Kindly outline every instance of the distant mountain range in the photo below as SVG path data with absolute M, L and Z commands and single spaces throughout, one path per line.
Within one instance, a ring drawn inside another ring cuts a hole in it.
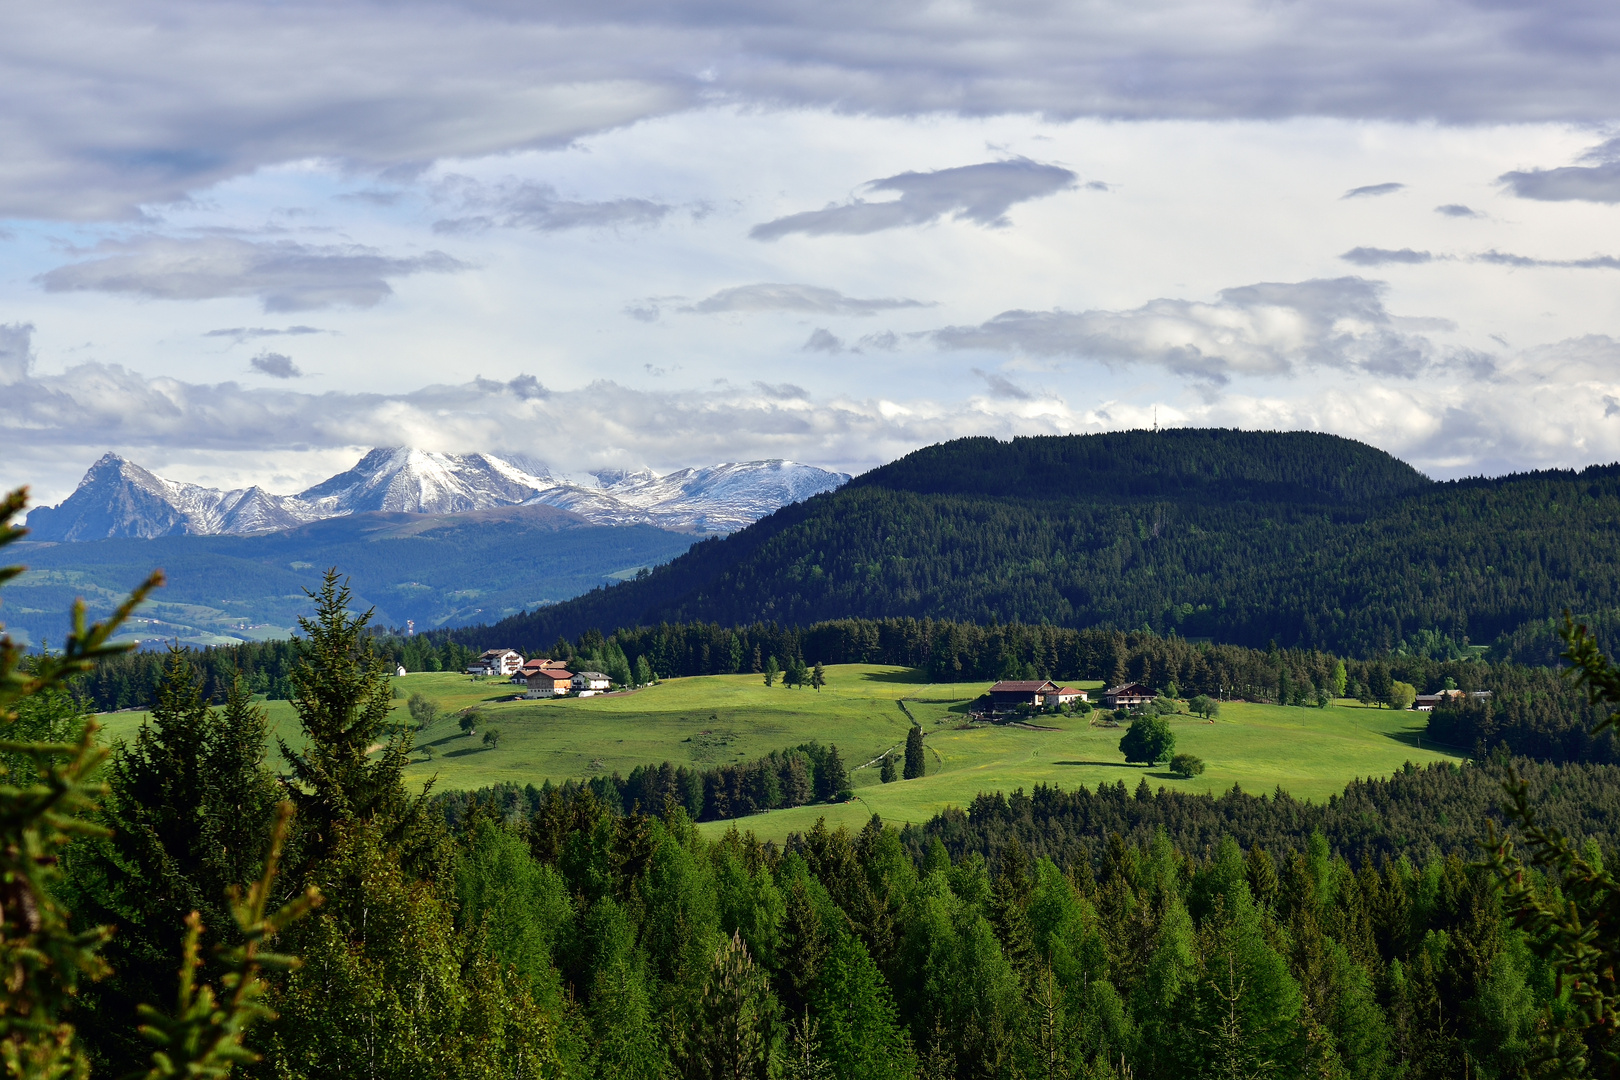
M 458 455 L 396 447 L 372 449 L 351 469 L 297 494 L 276 496 L 258 487 L 225 491 L 165 479 L 112 452 L 105 455 L 90 468 L 74 493 L 57 507 L 36 507 L 27 520 L 33 541 L 77 541 L 193 535 L 247 535 L 287 529 L 317 521 L 369 512 L 447 515 L 518 505 L 547 505 L 567 509 L 594 525 L 643 525 L 689 533 L 731 533 L 782 507 L 839 487 L 850 476 L 780 459 L 684 469 L 662 476 L 648 470 L 599 472 L 585 477 L 557 476 L 540 462 L 485 454 Z

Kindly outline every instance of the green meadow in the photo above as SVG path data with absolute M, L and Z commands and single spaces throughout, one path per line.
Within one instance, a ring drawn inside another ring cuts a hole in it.
M 1348 700 L 1318 709 L 1227 702 L 1213 724 L 1190 716 L 1172 719 L 1178 749 L 1205 759 L 1205 774 L 1190 780 L 1176 779 L 1164 769 L 1126 765 L 1117 747 L 1123 729 L 1094 726 L 1087 717 L 1041 717 L 1039 727 L 967 725 L 966 708 L 988 684 L 929 684 L 905 668 L 845 664 L 828 668 L 825 689 L 766 687 L 756 674 L 671 679 L 633 693 L 524 702 L 510 683 L 449 673 L 419 673 L 397 678 L 396 716 L 406 723 L 405 697 L 417 691 L 437 702 L 444 715 L 415 736 L 418 748 L 406 779 L 417 783 L 436 777 L 437 789 L 475 789 L 503 781 L 537 784 L 618 772 L 664 761 L 701 768 L 747 760 L 813 739 L 837 745 L 850 771 L 857 798 L 841 806 L 815 805 L 755 815 L 737 824 L 778 840 L 824 816 L 832 823 L 862 824 L 873 813 L 895 823 L 923 821 L 947 806 L 967 806 L 979 792 L 1123 781 L 1197 792 L 1286 790 L 1298 798 L 1322 800 L 1354 778 L 1387 775 L 1405 763 L 1460 759 L 1456 750 L 1421 743 L 1422 714 L 1370 708 Z M 924 728 L 929 772 L 921 779 L 881 784 L 874 758 L 901 745 L 913 717 Z M 290 703 L 266 702 L 276 733 L 295 746 L 302 740 Z M 102 718 L 108 739 L 130 737 L 145 714 L 125 711 Z M 483 718 L 472 737 L 460 732 L 460 712 L 476 706 Z M 481 737 L 491 727 L 502 732 L 497 748 L 485 749 Z M 722 832 L 733 823 L 712 822 L 702 828 Z

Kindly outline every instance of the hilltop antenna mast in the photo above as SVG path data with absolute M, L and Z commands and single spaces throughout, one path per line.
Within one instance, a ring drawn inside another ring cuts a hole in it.
M 1155 404 L 1153 412 L 1153 430 L 1156 434 L 1159 430 L 1159 426 L 1157 414 L 1157 407 Z

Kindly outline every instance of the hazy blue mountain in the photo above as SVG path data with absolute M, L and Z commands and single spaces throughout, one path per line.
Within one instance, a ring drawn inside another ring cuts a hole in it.
M 371 511 L 255 535 L 169 535 L 150 539 L 116 538 L 77 543 L 24 541 L 8 549 L 9 560 L 26 564 L 30 570 L 7 586 L 2 618 L 10 631 L 34 643 L 63 640 L 72 599 L 84 596 L 93 615 L 104 614 L 153 568 L 163 568 L 170 583 L 141 611 L 130 636 L 202 644 L 287 636 L 309 607 L 304 589 L 314 587 L 325 568 L 336 565 L 349 577 L 361 606 L 376 606 L 378 624 L 403 627 L 409 619 L 420 629 L 490 620 L 567 599 L 680 554 L 693 542 L 693 536 L 643 525 L 599 526 L 567 510 L 544 505 L 500 507 L 449 515 Z

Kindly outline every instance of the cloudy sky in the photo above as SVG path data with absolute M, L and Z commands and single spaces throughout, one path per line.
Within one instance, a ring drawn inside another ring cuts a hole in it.
M 1620 460 L 1620 12 L 1595 0 L 1013 0 L 1003 3 L 570 2 L 58 2 L 0 10 L 0 484 L 33 483 L 38 501 L 55 502 L 109 448 L 176 479 L 293 491 L 347 466 L 373 444 L 523 453 L 568 471 L 786 457 L 854 472 L 952 435 L 1084 432 L 1159 424 L 1327 430 L 1375 443 L 1439 477 Z

